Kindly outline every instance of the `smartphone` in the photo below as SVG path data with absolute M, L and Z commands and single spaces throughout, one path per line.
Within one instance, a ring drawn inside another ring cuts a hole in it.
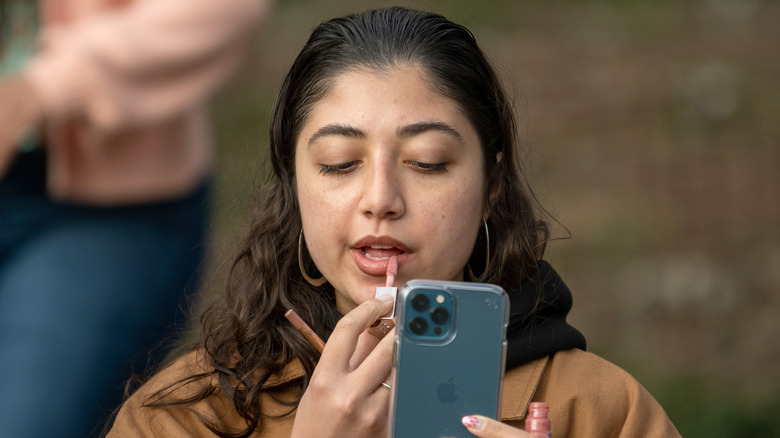
M 391 377 L 388 437 L 418 437 L 422 438 L 473 437 L 461 423 L 462 416 L 477 414 L 495 418 L 500 414 L 502 389 L 507 344 L 506 335 L 509 313 L 509 298 L 502 288 L 491 284 L 421 280 L 411 280 L 398 293 L 394 359 Z

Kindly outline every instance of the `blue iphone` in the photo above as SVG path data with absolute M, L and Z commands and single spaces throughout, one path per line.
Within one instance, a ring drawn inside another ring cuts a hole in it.
M 509 298 L 501 287 L 489 284 L 422 280 L 412 280 L 399 291 L 393 368 L 391 375 L 391 394 L 388 437 L 407 438 L 473 437 L 461 423 L 462 416 L 477 414 L 495 418 L 500 414 L 501 392 L 506 352 L 506 331 L 509 313 Z

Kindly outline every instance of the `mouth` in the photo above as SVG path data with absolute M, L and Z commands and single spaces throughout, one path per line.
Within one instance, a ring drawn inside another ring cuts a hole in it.
M 388 263 L 391 257 L 397 257 L 398 265 L 401 266 L 405 262 L 409 255 L 409 249 L 401 242 L 388 237 L 367 237 L 356 243 L 352 248 L 352 257 L 358 268 L 365 273 L 372 276 L 385 276 Z
M 364 256 L 371 260 L 376 261 L 387 261 L 391 257 L 395 256 L 399 256 L 405 252 L 393 246 L 381 245 L 372 245 L 370 246 L 361 247 Z

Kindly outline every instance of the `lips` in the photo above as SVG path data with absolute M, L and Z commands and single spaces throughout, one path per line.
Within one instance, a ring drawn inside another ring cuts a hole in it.
M 387 236 L 369 236 L 359 240 L 352 248 L 351 252 L 354 262 L 361 271 L 369 275 L 376 276 L 385 276 L 388 262 L 390 257 L 396 256 L 400 267 L 408 257 L 409 251 L 408 247 L 400 241 Z
M 388 259 L 393 256 L 398 256 L 404 252 L 392 246 L 376 245 L 369 246 L 362 247 L 363 252 L 365 256 L 372 260 L 379 261 Z

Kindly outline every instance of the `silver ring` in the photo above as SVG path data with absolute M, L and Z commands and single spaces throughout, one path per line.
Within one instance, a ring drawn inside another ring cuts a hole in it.
M 389 390 L 391 390 L 392 389 L 390 385 L 384 382 L 380 383 Z

